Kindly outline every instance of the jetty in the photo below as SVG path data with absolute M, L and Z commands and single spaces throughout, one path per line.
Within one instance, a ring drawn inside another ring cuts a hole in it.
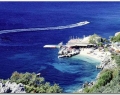
M 62 46 L 59 51 L 58 54 L 58 58 L 69 57 L 71 57 L 80 53 L 80 50 L 79 49 L 71 48 L 66 46 Z
M 62 42 L 57 45 L 45 45 L 42 47 L 47 48 L 58 48 L 59 49 L 58 54 L 58 58 L 62 58 L 71 57 L 79 54 L 82 47 L 83 48 L 91 48 L 97 46 L 94 44 L 90 44 L 89 41 L 89 37 L 91 36 L 85 37 L 85 34 L 83 38 L 75 37 L 77 38 L 71 37 L 70 40 L 64 45 L 63 46 L 63 42 Z
M 85 48 L 90 49 L 96 49 L 97 47 L 97 45 L 95 43 L 93 44 L 89 42 L 91 37 L 92 37 L 92 35 L 85 37 L 85 36 L 84 34 L 83 38 L 75 37 L 77 38 L 71 37 L 70 38 L 66 44 L 64 46 L 62 42 L 57 45 L 45 45 L 44 48 L 58 48 L 59 49 L 58 54 L 58 58 L 63 58 L 70 57 L 80 54 L 81 50 L 83 49 L 84 51 Z M 101 37 L 95 35 L 96 40 L 97 38 L 96 42 L 100 42 L 101 41 Z

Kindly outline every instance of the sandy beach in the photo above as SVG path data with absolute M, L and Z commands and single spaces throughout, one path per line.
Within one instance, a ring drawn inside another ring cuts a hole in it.
M 94 50 L 90 48 L 83 48 L 81 49 L 80 50 L 80 54 L 77 56 L 85 56 L 93 59 L 98 60 L 101 62 L 108 56 L 112 54 L 111 53 L 107 51 L 108 52 L 103 51 L 99 51 L 99 49 L 96 49 Z M 81 88 L 75 93 L 83 93 L 82 90 L 83 92 L 83 88 Z M 97 76 L 95 77 L 97 78 L 99 74 L 100 76 L 100 74 L 99 72 Z M 105 66 L 109 68 L 109 66 L 107 65 Z M 95 80 L 94 83 L 95 85 Z
M 110 52 L 99 51 L 99 49 L 93 50 L 89 48 L 83 48 L 81 49 L 80 50 L 80 54 L 78 55 L 82 55 L 87 56 L 94 59 L 101 61 L 104 60 L 105 57 L 111 54 L 110 53 Z

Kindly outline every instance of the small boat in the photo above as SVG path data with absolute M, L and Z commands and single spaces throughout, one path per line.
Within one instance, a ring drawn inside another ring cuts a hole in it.
M 44 48 L 57 48 L 57 46 L 55 45 L 45 45 Z
M 58 58 L 60 58 L 67 57 L 65 55 L 59 55 Z
M 63 43 L 62 42 L 57 45 L 45 45 L 42 47 L 47 48 L 59 48 L 63 46 Z

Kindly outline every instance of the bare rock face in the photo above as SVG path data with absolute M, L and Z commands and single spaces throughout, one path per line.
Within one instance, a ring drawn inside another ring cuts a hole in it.
M 115 35 L 116 37 L 119 33 L 120 35 L 120 32 L 116 32 Z
M 0 83 L 0 93 L 26 93 L 24 86 L 22 83 L 16 84 L 15 82 L 11 83 L 12 82 L 7 81 L 5 84 L 1 82 Z

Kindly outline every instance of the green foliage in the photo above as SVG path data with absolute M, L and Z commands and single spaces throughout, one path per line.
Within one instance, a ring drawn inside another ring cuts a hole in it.
M 89 39 L 89 43 L 94 44 L 96 44 L 96 37 L 100 37 L 96 34 L 93 34 Z
M 97 85 L 96 83 L 93 87 L 86 90 L 84 90 L 88 92 L 86 93 L 120 93 L 120 69 L 119 71 L 120 68 L 116 68 L 115 70 L 111 71 L 110 70 L 104 71 L 102 72 L 99 79 L 98 80 Z M 107 82 L 107 80 L 109 81 L 105 84 L 104 85 L 105 81 L 102 81 L 100 80 L 104 78 Z M 107 72 L 106 74 L 104 73 Z M 105 78 L 108 77 L 110 78 Z M 112 78 L 111 76 L 112 74 Z M 99 84 L 101 85 L 98 85 Z
M 102 42 L 109 43 L 109 39 L 108 41 L 106 38 L 102 38 Z
M 118 67 L 116 69 L 110 70 L 105 70 L 101 71 L 100 76 L 95 85 L 90 88 L 86 87 L 84 90 L 85 93 L 120 93 L 120 55 L 112 54 L 112 58 L 116 60 L 115 61 Z
M 116 35 L 118 36 L 111 37 L 111 41 L 114 42 L 120 42 L 120 34 Z
M 101 87 L 99 86 L 104 86 L 106 83 L 106 81 L 102 79 L 100 79 L 97 84 L 97 88 Z
M 111 54 L 112 61 L 113 60 L 114 60 L 116 55 L 115 54 Z
M 113 78 L 110 83 L 109 83 L 104 86 L 102 86 L 98 89 L 93 91 L 95 92 L 92 93 L 120 93 L 120 86 L 118 82 L 118 78 L 119 79 L 117 76 Z
M 114 73 L 110 70 L 104 70 L 106 71 L 102 71 L 100 76 L 96 84 L 98 88 L 102 86 L 104 86 L 112 80 L 112 73 Z
M 89 43 L 93 44 L 97 44 L 98 46 L 102 46 L 103 45 L 102 41 L 103 42 L 107 41 L 105 38 L 101 39 L 100 43 L 98 40 L 99 38 L 97 37 L 101 37 L 99 35 L 95 34 L 93 34 L 89 39 Z
M 85 87 L 84 89 L 84 93 L 120 93 L 120 55 L 114 54 L 112 54 L 111 57 L 114 61 L 115 60 L 116 65 L 117 63 L 117 68 L 110 70 L 111 69 L 101 71 L 99 79 L 95 82 L 97 83 L 91 87 Z
M 104 86 L 112 80 L 113 76 L 113 71 L 109 70 L 105 70 L 101 72 L 99 79 L 98 79 L 96 84 L 92 87 L 90 88 L 86 87 L 84 90 L 85 93 L 92 93 L 96 91 L 98 90 L 96 89 L 98 89 L 103 86 Z
M 115 57 L 115 61 L 118 67 L 120 67 L 120 55 L 115 55 L 114 59 Z
M 103 46 L 103 43 L 102 42 L 98 42 L 97 45 L 99 46 Z
M 9 79 L 6 80 L 0 79 L 0 83 L 1 82 L 5 84 Z
M 45 79 L 42 77 L 38 76 L 34 73 L 29 73 L 27 72 L 24 74 L 16 72 L 14 72 L 11 77 L 10 80 L 11 82 L 22 83 L 25 85 L 25 89 L 27 93 L 61 93 L 62 91 L 62 90 L 58 84 L 50 85 L 50 83 L 49 82 L 45 82 Z
M 107 47 L 104 48 L 105 50 L 106 53 L 108 50 L 108 48 Z
M 84 91 L 85 93 L 89 93 L 90 92 L 90 88 L 86 87 L 85 86 Z

